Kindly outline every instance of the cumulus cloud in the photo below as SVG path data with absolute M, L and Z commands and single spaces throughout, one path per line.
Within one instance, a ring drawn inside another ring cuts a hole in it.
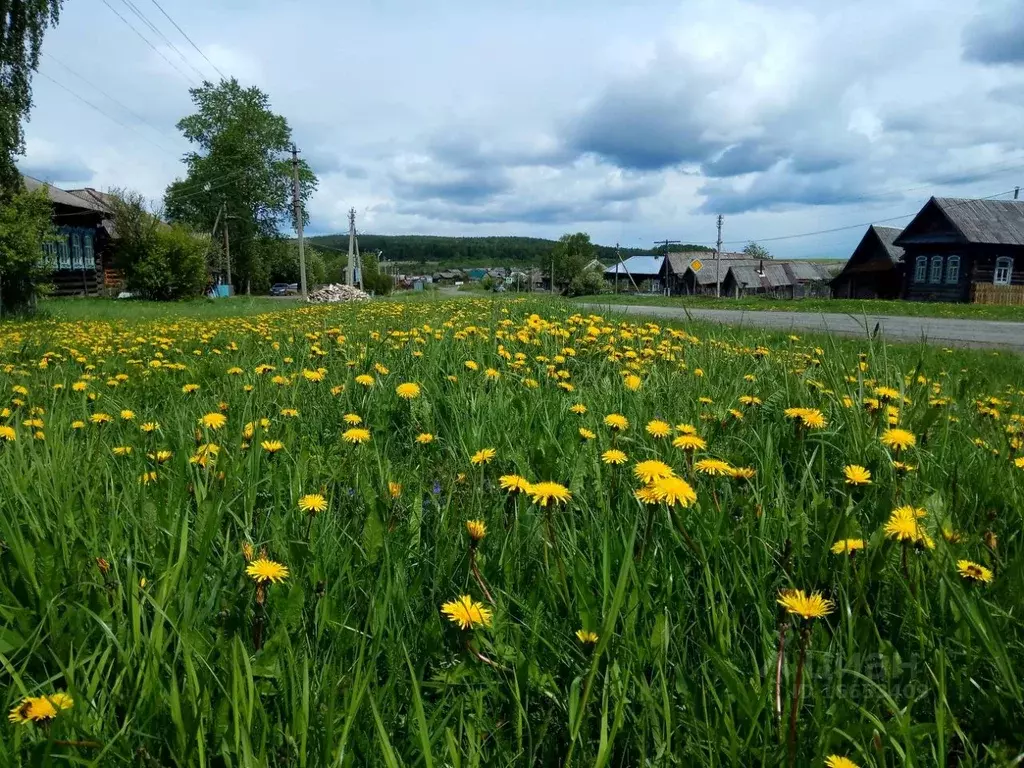
M 967 59 L 985 64 L 1007 64 L 1024 65 L 1024 12 L 1018 0 L 990 0 L 978 15 L 964 30 L 963 43 L 964 55 Z

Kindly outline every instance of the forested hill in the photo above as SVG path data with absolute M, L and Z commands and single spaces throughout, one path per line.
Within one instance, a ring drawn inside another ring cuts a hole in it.
M 382 251 L 385 260 L 419 263 L 434 263 L 455 267 L 469 265 L 497 266 L 515 264 L 545 264 L 548 256 L 556 244 L 554 240 L 526 237 L 449 237 L 443 236 L 358 234 L 361 252 Z M 310 245 L 346 251 L 348 246 L 348 234 L 308 237 Z M 614 263 L 615 247 L 594 245 L 596 258 L 608 264 Z M 621 248 L 622 257 L 652 252 L 649 250 Z M 689 246 L 678 246 L 679 249 L 701 249 Z

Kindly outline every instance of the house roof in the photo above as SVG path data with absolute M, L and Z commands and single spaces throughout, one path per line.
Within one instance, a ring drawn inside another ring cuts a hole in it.
M 870 229 L 876 234 L 884 247 L 891 261 L 895 263 L 903 258 L 904 253 L 904 249 L 894 244 L 895 240 L 904 231 L 898 228 L 871 225 Z
M 932 197 L 895 241 L 899 244 L 916 241 L 928 242 L 930 233 L 923 231 L 927 222 L 932 219 L 936 209 L 942 214 L 959 236 L 960 241 L 973 244 L 1008 245 L 1024 245 L 1024 201 L 1010 200 L 988 200 L 957 198 L 938 198 Z
M 716 275 L 715 260 L 712 258 L 709 260 L 704 261 L 702 269 L 694 274 L 695 282 L 700 285 L 707 285 L 716 283 Z M 761 262 L 761 260 L 744 257 L 743 259 L 722 259 L 719 268 L 720 277 L 723 283 L 730 268 L 734 266 L 752 266 L 756 268 Z
M 628 258 L 621 263 L 617 263 L 603 272 L 607 275 L 624 274 L 628 273 L 632 275 L 655 275 L 660 274 L 665 260 L 665 256 L 650 256 L 636 255 Z
M 80 196 L 58 188 L 34 178 L 26 176 L 22 176 L 25 187 L 28 191 L 33 192 L 41 188 L 45 190 L 47 195 L 52 203 L 107 214 L 111 213 L 110 208 L 96 200 Z
M 683 275 L 686 271 L 693 260 L 698 259 L 706 264 L 714 261 L 715 255 L 714 251 L 684 251 L 682 252 L 670 252 L 668 255 L 670 270 L 677 275 Z M 721 257 L 722 261 L 748 260 L 750 258 L 742 253 L 722 252 Z
M 767 260 L 753 263 L 734 264 L 729 267 L 729 272 L 740 285 L 776 288 L 808 282 L 826 282 L 831 276 L 824 267 L 813 262 L 796 260 L 783 262 Z

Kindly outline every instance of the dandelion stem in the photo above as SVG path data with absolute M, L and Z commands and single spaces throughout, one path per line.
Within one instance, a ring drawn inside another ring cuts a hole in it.
M 780 724 L 783 711 L 782 694 L 782 677 L 784 662 L 784 656 L 785 642 L 788 625 L 788 621 L 780 621 L 779 626 L 779 638 L 776 665 L 775 696 L 775 701 L 776 719 Z
M 791 705 L 789 725 L 788 746 L 790 766 L 794 764 L 795 760 L 797 729 L 797 714 L 799 706 L 802 686 L 803 671 L 810 632 L 810 625 L 808 624 L 801 629 L 799 655 Z
M 493 605 L 496 604 L 479 570 L 476 559 L 476 550 L 473 546 L 470 551 L 470 567 L 472 572 L 487 600 Z

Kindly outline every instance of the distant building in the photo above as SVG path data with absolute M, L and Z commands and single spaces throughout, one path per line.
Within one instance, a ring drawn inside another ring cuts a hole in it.
M 112 243 L 116 236 L 109 196 L 91 189 L 66 191 L 30 177 L 22 176 L 25 188 L 30 191 L 44 189 L 52 205 L 52 221 L 59 237 L 57 241 L 46 244 L 43 258 L 52 272 L 50 279 L 54 295 L 99 295 L 110 284 L 118 283 L 121 279 L 112 266 Z
M 842 270 L 832 281 L 833 297 L 838 298 L 881 299 L 895 299 L 900 297 L 903 288 L 904 250 L 895 244 L 895 240 L 903 231 L 897 228 L 871 225 Z
M 730 266 L 742 264 L 755 265 L 759 262 L 741 253 L 723 252 L 716 271 L 715 251 L 686 251 L 684 252 L 670 252 L 668 256 L 669 267 L 668 271 L 669 291 L 670 295 L 715 295 L 717 291 L 717 278 L 724 280 Z M 692 269 L 698 262 L 701 268 L 698 270 Z
M 631 290 L 634 282 L 639 289 L 641 283 L 648 283 L 648 288 L 650 292 L 658 293 L 663 291 L 666 279 L 666 257 L 662 256 L 642 255 L 634 255 L 604 270 L 605 279 L 617 283 L 619 290 L 625 292 Z
M 780 299 L 831 298 L 831 289 L 829 283 L 832 276 L 829 270 L 822 265 L 807 260 L 762 260 L 753 265 L 745 263 L 731 265 L 722 283 L 721 295 L 736 298 L 755 296 Z
M 932 197 L 893 243 L 904 249 L 903 297 L 911 300 L 1013 304 L 1024 304 L 1024 200 L 985 200 Z

